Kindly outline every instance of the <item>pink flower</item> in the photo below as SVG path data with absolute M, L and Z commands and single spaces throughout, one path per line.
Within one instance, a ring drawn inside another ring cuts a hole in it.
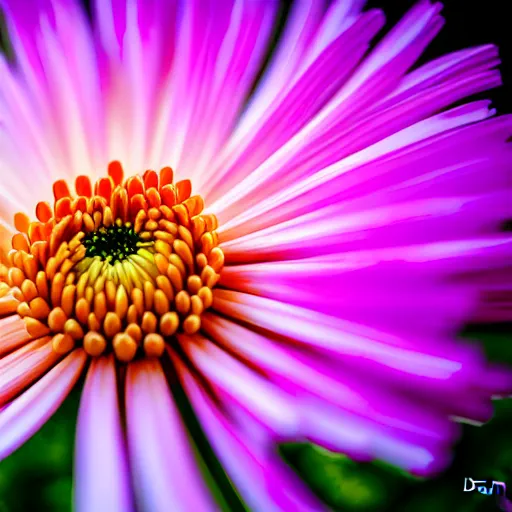
M 64 0 L 3 1 L 16 62 L 1 60 L 0 111 L 0 221 L 4 251 L 0 277 L 0 458 L 10 455 L 53 414 L 82 374 L 86 374 L 77 427 L 75 499 L 78 511 L 181 510 L 194 512 L 219 509 L 199 469 L 201 456 L 175 395 L 183 390 L 213 450 L 245 503 L 254 511 L 323 509 L 276 454 L 276 441 L 307 439 L 360 460 L 383 459 L 419 475 L 429 475 L 445 468 L 458 431 L 456 419 L 484 422 L 492 415 L 491 397 L 512 392 L 511 372 L 487 365 L 481 349 L 456 338 L 478 309 L 481 298 L 511 260 L 512 240 L 499 226 L 511 216 L 510 171 L 512 117 L 496 117 L 486 100 L 451 106 L 473 94 L 500 85 L 497 49 L 490 45 L 458 51 L 411 70 L 419 56 L 442 26 L 441 5 L 421 0 L 375 47 L 369 47 L 385 21 L 380 10 L 363 11 L 361 0 L 334 0 L 326 11 L 318 0 L 295 2 L 268 66 L 251 92 L 268 50 L 279 7 L 278 1 L 228 0 L 145 1 L 96 0 L 91 24 L 77 2 Z

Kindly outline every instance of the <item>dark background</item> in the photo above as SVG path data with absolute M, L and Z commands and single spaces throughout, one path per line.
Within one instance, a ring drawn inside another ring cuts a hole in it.
M 439 34 L 429 46 L 419 62 L 420 64 L 449 52 L 478 45 L 492 43 L 499 47 L 502 63 L 501 68 L 504 86 L 500 88 L 478 96 L 492 99 L 494 107 L 500 112 L 512 112 L 512 0 L 443 0 L 444 7 L 442 14 L 446 21 L 445 25 Z M 386 15 L 388 28 L 396 23 L 405 12 L 417 2 L 411 0 L 369 0 L 366 6 L 383 9 Z
M 439 477 L 426 481 L 413 478 L 397 469 L 380 463 L 358 464 L 339 455 L 331 454 L 310 445 L 289 445 L 282 447 L 283 455 L 318 495 L 322 497 L 333 510 L 379 512 L 481 512 L 498 510 L 493 498 L 462 492 L 464 477 L 479 479 L 489 478 L 507 482 L 512 491 L 512 399 L 497 402 L 495 418 L 483 428 L 464 426 L 464 435 L 456 447 L 456 455 L 453 465 Z M 0 464 L 0 512 L 19 512 L 35 510 L 48 510 L 58 512 L 71 511 L 73 445 L 76 414 L 78 406 L 80 384 L 50 422 L 24 446 Z M 492 99 L 494 107 L 501 113 L 512 112 L 512 47 L 511 40 L 512 18 L 508 12 L 512 5 L 512 0 L 445 0 L 443 14 L 446 19 L 446 25 L 427 50 L 418 64 L 452 51 L 481 44 L 494 43 L 500 47 L 504 86 L 477 96 Z M 464 333 L 469 338 L 481 340 L 490 359 L 512 364 L 512 332 L 510 326 L 503 325 L 494 327 L 472 327 Z M 370 0 L 366 6 L 383 8 L 388 20 L 386 29 L 392 26 L 415 2 L 411 0 Z M 283 2 L 281 27 L 291 4 Z

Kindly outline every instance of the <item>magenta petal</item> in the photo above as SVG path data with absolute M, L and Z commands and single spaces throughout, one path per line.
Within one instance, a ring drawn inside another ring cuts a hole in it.
M 208 3 L 192 1 L 185 3 L 191 6 L 191 16 L 194 21 L 191 28 L 191 39 L 192 51 L 188 53 L 183 47 L 174 72 L 189 77 L 179 102 L 184 104 L 183 119 L 187 127 L 187 134 L 183 141 L 178 139 L 176 143 L 182 145 L 179 155 L 179 170 L 185 176 L 198 181 L 202 193 L 209 180 L 196 179 L 209 169 L 209 163 L 219 152 L 233 130 L 247 93 L 260 66 L 274 21 L 278 4 L 274 2 L 236 2 L 232 0 L 210 3 L 208 12 L 207 7 Z M 170 135 L 177 131 L 171 128 Z
M 223 287 L 300 306 L 342 318 L 371 324 L 393 332 L 426 333 L 436 336 L 442 333 L 455 333 L 475 311 L 477 304 L 475 290 L 485 289 L 482 304 L 476 317 L 482 317 L 493 308 L 496 312 L 501 307 L 506 311 L 507 301 L 512 297 L 511 286 L 507 285 L 505 271 L 501 268 L 505 260 L 512 260 L 512 241 L 504 236 L 479 239 L 459 240 L 362 250 L 342 251 L 334 254 L 293 260 L 225 266 L 221 275 L 220 283 Z M 427 316 L 421 313 L 427 310 L 433 314 Z M 491 276 L 498 280 L 493 286 Z M 459 279 L 452 279 L 459 274 Z
M 75 502 L 77 512 L 96 512 L 102 510 L 114 512 L 128 512 L 133 510 L 129 473 L 119 413 L 115 367 L 113 356 L 94 358 L 88 371 L 79 411 L 76 444 L 75 481 Z
M 373 373 L 374 377 L 382 378 L 397 385 L 403 385 L 403 378 L 407 378 L 408 388 L 418 391 L 435 389 L 443 394 L 460 392 L 477 383 L 482 371 L 482 354 L 471 346 L 452 342 L 446 338 L 440 338 L 436 344 L 430 339 L 421 339 L 421 332 L 413 336 L 397 336 L 360 324 L 260 297 L 224 290 L 215 290 L 214 308 L 221 313 L 250 323 L 286 337 L 304 346 L 318 351 L 345 363 L 350 367 Z
M 265 73 L 255 92 L 250 99 L 249 105 L 242 117 L 242 126 L 247 119 L 257 115 L 269 105 L 290 82 L 294 74 L 302 63 L 308 48 L 308 44 L 313 38 L 320 24 L 322 16 L 322 3 L 315 0 L 305 0 L 298 2 L 294 2 L 282 35 Z
M 130 364 L 127 371 L 126 400 L 129 452 L 137 505 L 142 511 L 153 512 L 166 512 L 170 509 L 178 511 L 215 511 L 219 509 L 211 496 L 197 465 L 191 443 L 178 410 L 172 398 L 162 369 L 158 361 L 146 360 Z
M 208 197 L 213 196 L 210 200 L 223 196 L 233 179 L 241 180 L 282 146 L 317 114 L 352 73 L 367 49 L 368 43 L 385 22 L 380 12 L 371 11 L 358 17 L 301 72 L 289 83 L 266 110 L 262 110 L 247 129 L 243 123 L 237 129 L 224 152 L 227 156 L 219 162 L 218 168 L 210 170 L 211 176 L 208 180 Z
M 169 351 L 179 375 L 181 381 L 208 438 L 214 450 L 251 510 L 262 511 L 319 511 L 324 509 L 317 499 L 311 495 L 300 480 L 294 477 L 291 470 L 274 455 L 275 447 L 271 438 L 255 443 L 250 436 L 231 421 L 219 410 L 202 390 L 174 353 Z
M 78 379 L 84 367 L 87 358 L 85 352 L 81 349 L 77 349 L 69 355 L 23 394 L 12 402 L 0 413 L 0 460 L 6 457 L 33 435 L 55 412 L 66 397 Z
M 512 258 L 508 257 L 502 259 L 500 268 L 493 269 L 491 265 L 486 269 L 468 275 L 470 280 L 475 282 L 483 291 L 481 300 L 472 320 L 476 322 L 512 322 Z
M 406 400 L 392 388 L 383 384 L 377 386 L 360 378 L 358 374 L 349 370 L 345 365 L 340 372 L 340 365 L 327 365 L 313 352 L 301 351 L 274 341 L 230 321 L 211 314 L 205 314 L 202 323 L 203 330 L 224 349 L 250 361 L 254 365 L 263 370 L 279 389 L 287 390 L 296 397 L 307 392 L 356 415 L 368 419 L 373 424 L 398 432 L 413 433 L 419 437 L 435 438 L 441 440 L 453 438 L 454 430 L 442 412 L 433 410 L 423 403 L 419 404 L 412 400 Z
M 292 397 L 288 395 L 245 365 L 238 361 L 209 340 L 198 335 L 191 337 L 183 335 L 178 335 L 182 348 L 205 377 L 209 379 L 221 393 L 225 393 L 240 407 L 246 410 L 263 424 L 276 436 L 293 436 L 297 433 L 298 421 L 298 412 L 293 403 Z

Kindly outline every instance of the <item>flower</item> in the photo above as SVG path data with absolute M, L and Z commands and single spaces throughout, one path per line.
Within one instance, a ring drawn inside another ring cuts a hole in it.
M 431 475 L 448 465 L 459 418 L 484 422 L 492 415 L 491 397 L 512 390 L 510 371 L 487 364 L 480 348 L 457 339 L 458 332 L 475 311 L 488 281 L 467 276 L 503 268 L 512 251 L 511 238 L 499 228 L 510 215 L 510 116 L 495 117 L 488 101 L 455 102 L 500 84 L 497 49 L 490 45 L 458 51 L 411 70 L 421 53 L 441 27 L 440 4 L 421 1 L 370 51 L 369 46 L 385 22 L 380 10 L 363 11 L 360 0 L 335 0 L 326 11 L 318 1 L 295 1 L 269 64 L 251 92 L 269 46 L 279 6 L 275 1 L 95 1 L 91 25 L 77 2 L 62 0 L 3 1 L 16 63 L 2 62 L 0 214 L 4 252 L 0 276 L 0 458 L 12 453 L 52 415 L 82 374 L 86 375 L 77 425 L 75 498 L 78 510 L 169 510 L 202 511 L 219 509 L 201 473 L 206 465 L 182 407 L 191 407 L 213 451 L 245 503 L 253 510 L 318 510 L 322 507 L 276 454 L 276 441 L 307 439 L 360 460 L 383 459 L 419 475 Z
M 482 297 L 476 311 L 472 317 L 473 323 L 488 323 L 495 322 L 497 323 L 512 322 L 512 270 L 508 261 L 504 261 L 504 268 L 499 268 L 486 272 L 479 272 L 471 277 L 478 281 L 483 290 Z

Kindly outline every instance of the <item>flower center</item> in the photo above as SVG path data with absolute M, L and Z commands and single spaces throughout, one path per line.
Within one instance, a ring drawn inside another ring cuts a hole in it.
M 173 184 L 173 171 L 168 168 L 123 180 L 123 169 L 117 161 L 109 164 L 108 177 L 99 179 L 93 186 L 87 176 L 79 176 L 75 183 L 76 195 L 72 195 L 65 181 L 57 181 L 53 186 L 55 201 L 53 208 L 46 202 L 37 203 L 36 212 L 38 221 L 32 222 L 22 213 L 15 214 L 15 227 L 20 232 L 14 235 L 7 265 L 0 264 L 0 294 L 4 313 L 16 312 L 24 319 L 28 332 L 34 337 L 52 335 L 54 351 L 65 354 L 79 344 L 93 357 L 112 350 L 120 361 L 127 362 L 142 354 L 150 357 L 161 356 L 176 332 L 195 333 L 201 328 L 201 313 L 212 305 L 212 289 L 218 281 L 224 262 L 224 255 L 218 244 L 216 216 L 201 214 L 204 202 L 200 196 L 191 196 L 191 183 L 187 180 Z
M 132 227 L 131 222 L 107 228 L 103 227 L 98 230 L 88 234 L 83 238 L 82 243 L 86 248 L 86 257 L 93 257 L 98 256 L 102 258 L 100 259 L 114 262 L 118 260 L 121 261 L 125 259 L 129 256 L 136 253 L 142 241 Z

